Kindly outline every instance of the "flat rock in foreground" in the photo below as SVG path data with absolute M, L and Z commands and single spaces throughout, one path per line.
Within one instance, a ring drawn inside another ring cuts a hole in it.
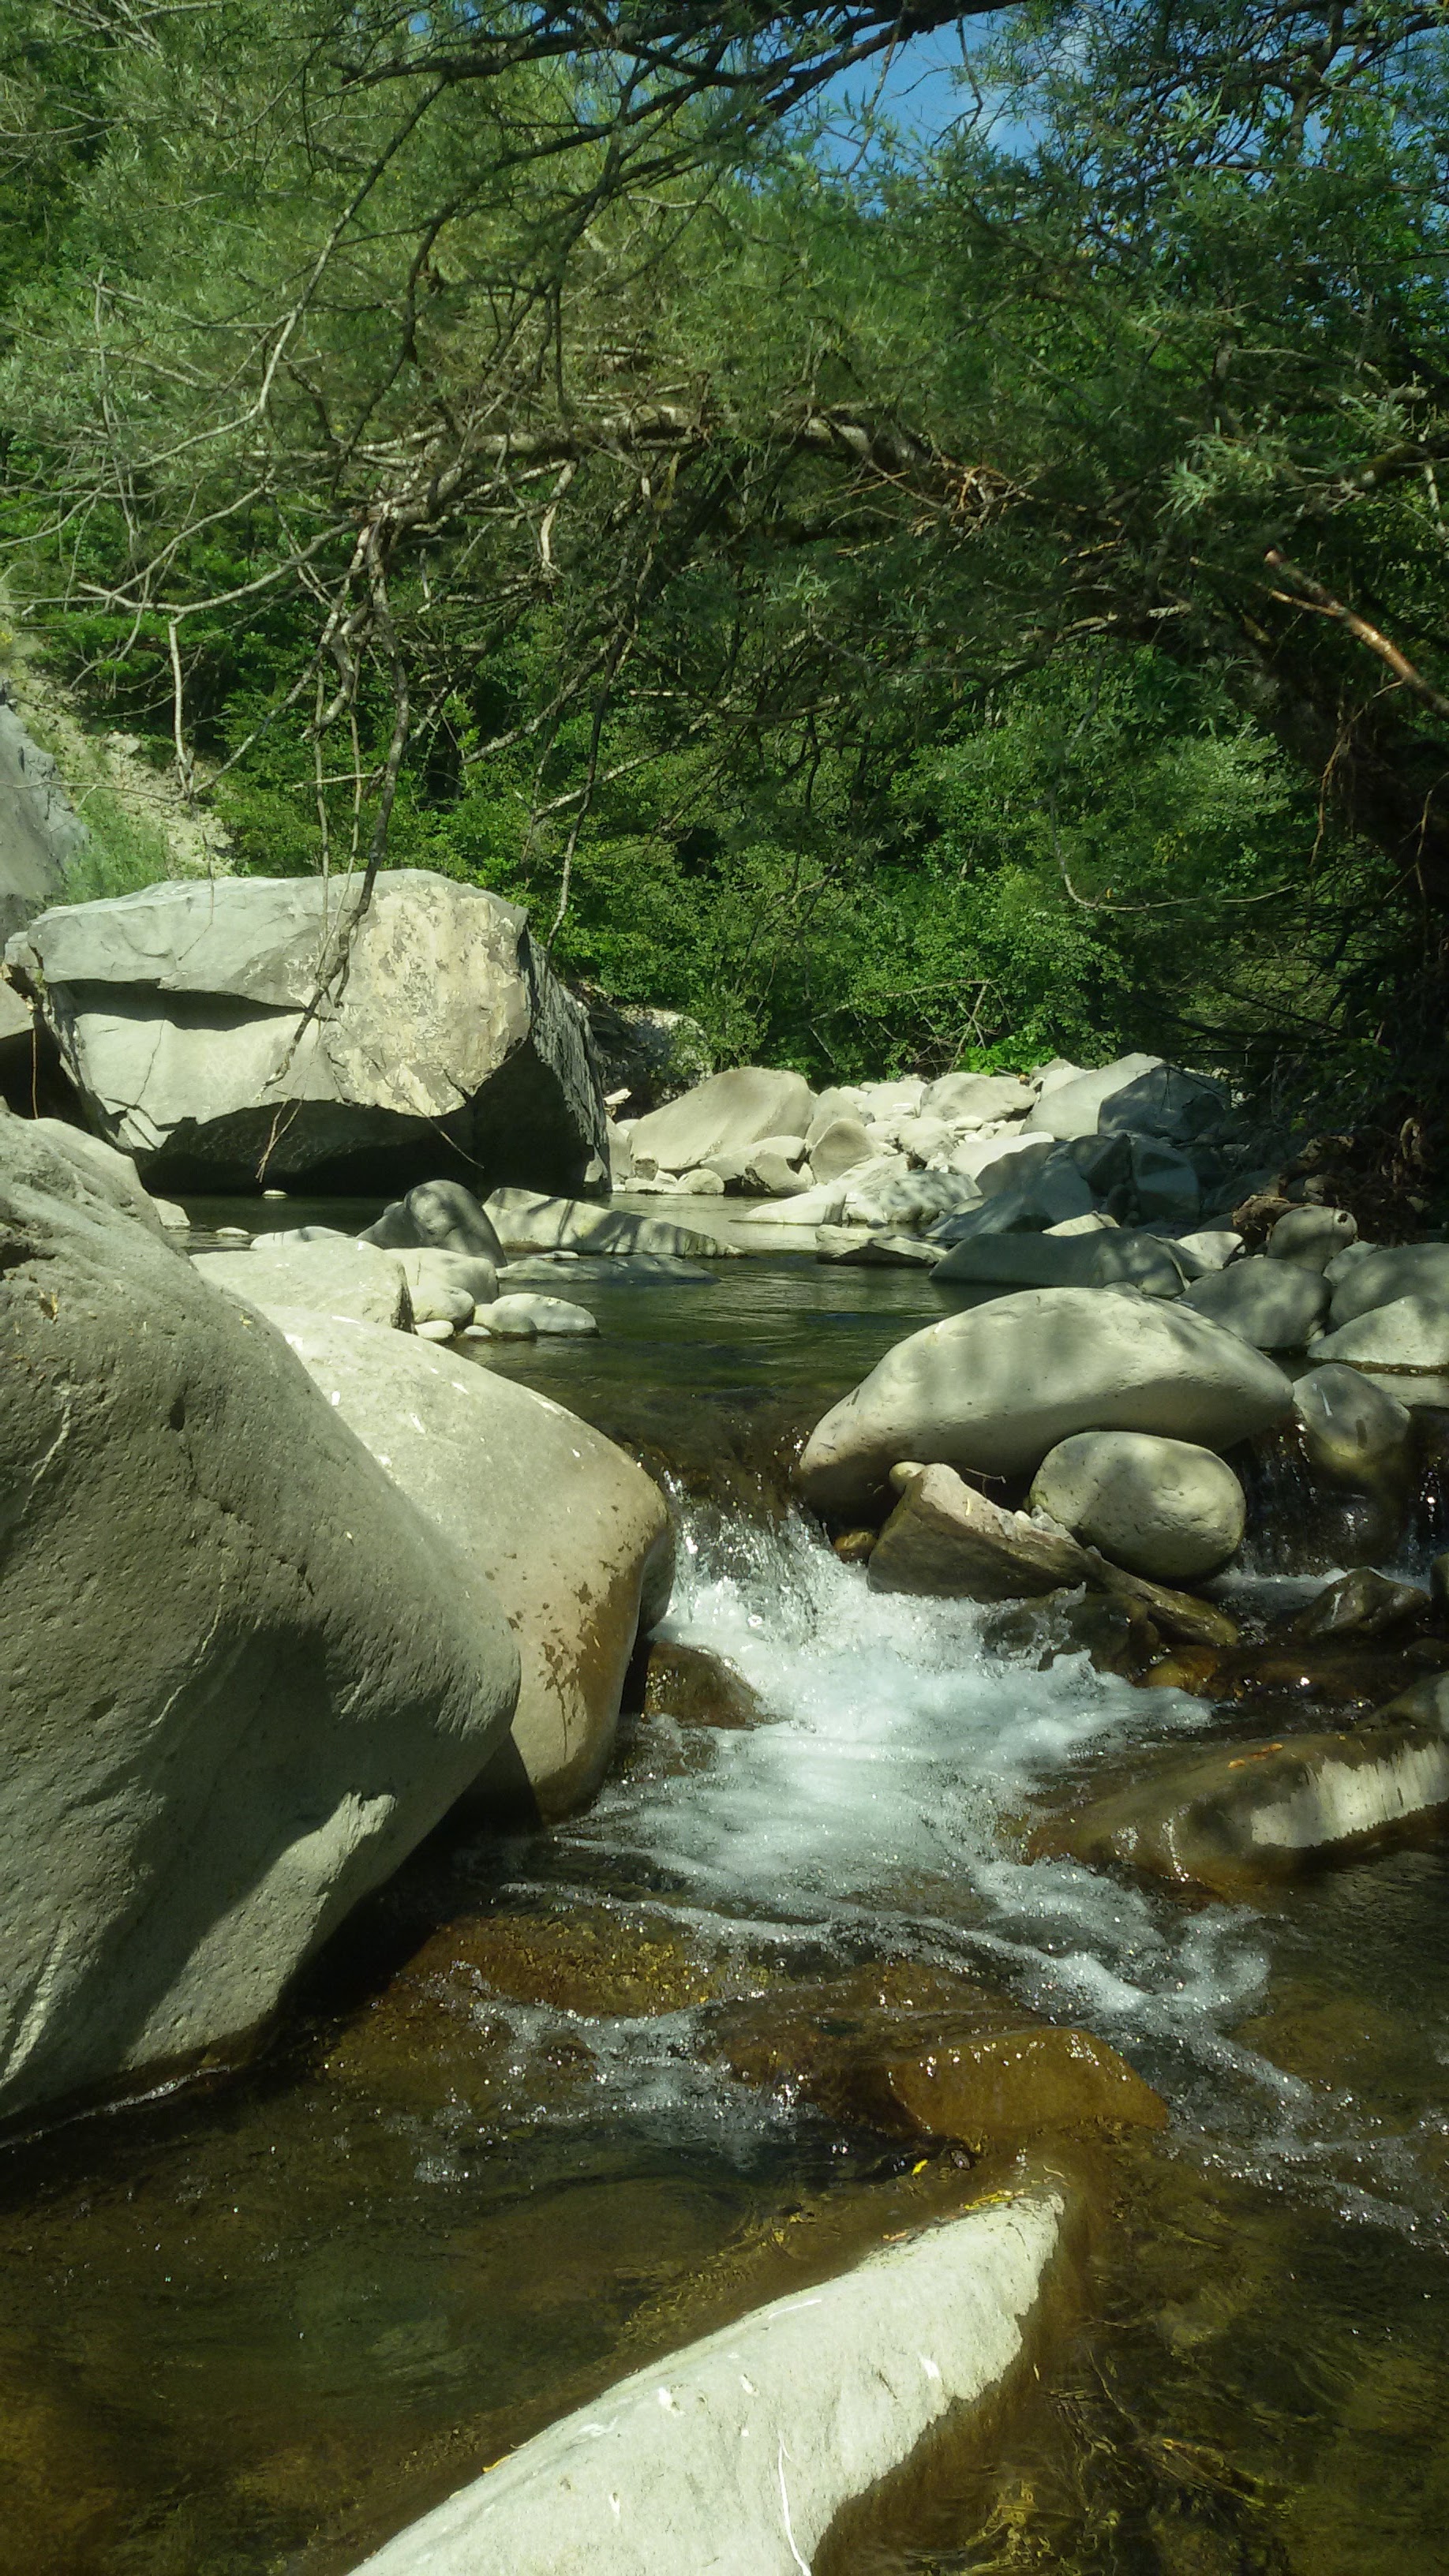
M 990 2397 L 1023 2358 L 1030 2324 L 1066 2254 L 1067 2204 L 1060 2187 L 1046 2186 L 922 2231 L 832 2280 L 781 2299 L 623 2381 L 513 2454 L 365 2561 L 371 2576 L 724 2576 L 800 2576 L 840 2514 L 903 2466 L 939 2425 Z
M 523 911 L 491 895 L 422 870 L 383 871 L 365 912 L 357 890 L 316 879 L 224 878 L 159 884 L 124 897 L 43 912 L 7 951 L 12 970 L 39 1003 L 93 1126 L 136 1158 L 147 1184 L 168 1189 L 229 1191 L 270 1184 L 365 1190 L 401 1189 L 433 1177 L 455 1147 L 467 1177 L 573 1191 L 607 1184 L 605 1115 L 581 1012 L 532 944 Z
M 899 1343 L 863 1382 L 816 1425 L 801 1461 L 800 1480 L 810 1502 L 830 1512 L 867 1510 L 878 1501 L 893 1466 L 908 1459 L 999 1476 L 1034 1470 L 1059 1441 L 1081 1430 L 1144 1430 L 1221 1449 L 1268 1427 L 1291 1409 L 1292 1385 L 1276 1366 L 1239 1337 L 1179 1304 L 1111 1290 L 1065 1289 L 1028 1290 L 948 1317 Z
M 506 1739 L 519 1681 L 516 1649 L 492 1591 L 404 1501 L 268 1323 L 207 1285 L 188 1259 L 98 1198 L 61 1195 L 70 1166 L 56 1159 L 56 1195 L 37 1188 L 37 1142 L 8 1159 L 0 1121 L 0 1466 L 9 1503 L 0 1595 L 6 1649 L 0 1683 L 0 2119 L 231 2043 L 265 2020 L 295 1969 L 432 1828 Z

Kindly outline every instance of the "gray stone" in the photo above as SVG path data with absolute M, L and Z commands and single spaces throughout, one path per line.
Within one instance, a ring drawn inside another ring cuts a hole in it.
M 637 1164 L 642 1153 L 652 1154 L 658 1167 L 675 1172 L 685 1172 L 724 1153 L 738 1151 L 771 1137 L 807 1134 L 816 1102 L 808 1085 L 800 1075 L 744 1065 L 713 1076 L 674 1101 L 636 1121 L 631 1142 Z
M 1023 2358 L 1027 2323 L 1062 2255 L 1065 2203 L 1060 2187 L 1043 2187 L 932 2226 L 837 2278 L 789 2295 L 625 2380 L 528 2443 L 363 2562 L 369 2576 L 619 2576 L 800 2576 L 851 2499 L 868 2493 L 962 2411 L 982 2404 Z
M 1194 1226 L 1201 1211 L 1201 1190 L 1195 1168 L 1187 1156 L 1166 1140 L 1134 1134 L 1131 1138 L 1130 1188 L 1142 1223 L 1187 1228 Z
M 612 1187 L 619 1188 L 626 1187 L 634 1167 L 630 1132 L 610 1120 L 606 1126 L 606 1147 Z
M 1175 1251 L 1186 1262 L 1188 1278 L 1194 1278 L 1219 1273 L 1231 1264 L 1243 1250 L 1243 1235 L 1229 1229 L 1172 1232 L 1169 1237 Z
M 1430 1595 L 1417 1587 L 1387 1578 L 1370 1567 L 1357 1567 L 1344 1574 L 1284 1623 L 1279 1633 L 1296 1641 L 1313 1641 L 1351 1636 L 1378 1637 L 1420 1622 L 1430 1608 Z
M 493 1263 L 422 1247 L 395 1255 L 407 1281 L 415 1329 L 442 1321 L 457 1328 L 472 1322 L 475 1306 L 491 1305 L 497 1294 L 497 1277 Z
M 1065 1532 L 1045 1530 L 1025 1514 L 1009 1512 L 972 1488 L 949 1466 L 933 1465 L 898 1470 L 891 1478 L 902 1494 L 869 1559 L 868 1584 L 875 1591 L 997 1602 L 1040 1595 L 1087 1582 L 1089 1569 L 1082 1549 Z
M 939 1267 L 939 1247 L 917 1235 L 862 1231 L 855 1227 L 822 1226 L 817 1229 L 815 1240 L 818 1260 L 844 1265 L 920 1268 L 935 1270 Z
M 1262 1350 L 1304 1348 L 1322 1322 L 1330 1293 L 1320 1274 L 1292 1262 L 1275 1262 L 1256 1254 L 1190 1283 L 1184 1293 L 1184 1302 Z
M 155 1235 L 165 1231 L 156 1203 L 139 1180 L 132 1159 L 63 1120 L 21 1118 L 0 1107 L 0 1167 L 12 1177 L 27 1177 L 37 1189 L 131 1216 Z
M 746 1192 L 775 1196 L 797 1194 L 811 1188 L 815 1175 L 807 1160 L 804 1135 L 779 1134 L 751 1145 L 743 1150 L 741 1180 Z
M 1374 1306 L 1310 1345 L 1310 1357 L 1317 1363 L 1333 1360 L 1371 1368 L 1412 1371 L 1449 1371 L 1449 1294 L 1403 1294 L 1387 1304 Z
M 499 1274 L 499 1287 L 510 1293 L 526 1288 L 550 1289 L 590 1285 L 630 1288 L 718 1285 L 717 1273 L 700 1263 L 657 1254 L 602 1256 L 557 1254 L 528 1256 L 507 1264 Z
M 195 1265 L 131 1218 L 75 1189 L 56 1155 L 53 1197 L 39 1187 L 36 1139 L 12 1157 L 8 1122 L 0 1122 L 0 1484 L 7 1499 L 0 1600 L 6 1650 L 0 1709 L 4 1870 L 0 1906 L 0 2114 L 7 2118 L 224 2047 L 265 2020 L 300 1964 L 436 1824 L 506 1739 L 519 1681 L 516 1651 L 488 1584 L 397 1493 L 267 1322 L 208 1286 Z
M 495 1338 L 518 1338 L 520 1326 L 525 1328 L 527 1337 L 560 1335 L 579 1336 L 598 1334 L 598 1321 L 590 1311 L 574 1303 L 548 1295 L 509 1292 L 478 1311 L 474 1320 Z
M 1075 1235 L 1018 1232 L 957 1242 L 941 1259 L 934 1274 L 939 1285 L 997 1284 L 1027 1288 L 1133 1286 L 1149 1296 L 1175 1298 L 1182 1294 L 1183 1275 L 1169 1247 L 1147 1236 L 1110 1228 Z
M 518 1189 L 495 1192 L 486 1210 L 508 1252 L 545 1252 L 568 1250 L 598 1254 L 651 1255 L 686 1259 L 731 1257 L 734 1247 L 715 1236 L 659 1218 L 577 1200 Z
M 414 1315 L 402 1260 L 360 1243 L 327 1241 L 278 1246 L 261 1237 L 251 1248 L 232 1252 L 200 1252 L 192 1256 L 195 1268 L 207 1285 L 268 1314 L 275 1308 L 299 1309 L 410 1332 Z
M 1336 1260 L 1332 1289 L 1331 1322 L 1335 1329 L 1371 1311 L 1410 1296 L 1449 1303 L 1449 1244 L 1427 1242 L 1403 1246 L 1386 1247 L 1367 1253 L 1340 1271 Z
M 420 1321 L 415 1321 L 413 1329 L 416 1336 L 426 1341 L 441 1343 L 451 1342 L 456 1337 L 461 1327 L 453 1322 L 434 1317 L 430 1317 Z
M 808 1143 L 810 1163 L 817 1183 L 828 1184 L 840 1179 L 869 1158 L 871 1149 L 864 1125 L 857 1117 L 842 1115 L 831 1120 L 815 1133 Z
M 1295 1381 L 1294 1407 L 1308 1460 L 1321 1473 L 1338 1482 L 1361 1486 L 1400 1476 L 1407 1465 L 1412 1434 L 1410 1411 L 1347 1364 L 1329 1362 Z
M 988 1197 L 1023 1188 L 1053 1157 L 1053 1140 L 1048 1136 L 1022 1136 L 980 1158 L 974 1174 L 981 1195 Z
M 1324 1275 L 1335 1290 L 1356 1264 L 1378 1250 L 1378 1246 L 1361 1239 L 1348 1245 L 1329 1260 L 1325 1267 Z
M 1101 1132 L 1127 1132 L 1184 1146 L 1219 1135 L 1227 1124 L 1231 1108 L 1225 1089 L 1218 1081 L 1165 1064 L 1156 1064 L 1107 1096 L 1098 1117 Z
M 1130 1054 L 1105 1067 L 1043 1090 L 1043 1095 L 1026 1120 L 1027 1131 L 1059 1139 L 1086 1137 L 1100 1132 L 1103 1113 L 1112 1101 L 1144 1075 L 1156 1072 L 1164 1062 L 1160 1058 L 1145 1054 Z
M 848 1174 L 840 1208 L 845 1223 L 864 1223 L 874 1230 L 912 1231 L 948 1213 L 962 1213 L 979 1203 L 979 1190 L 969 1178 L 947 1172 L 911 1171 L 899 1162 L 892 1171 L 872 1180 L 866 1173 Z
M 522 911 L 481 890 L 423 871 L 383 871 L 366 912 L 358 892 L 314 878 L 227 878 L 158 884 L 126 897 L 45 911 L 11 947 L 11 969 L 36 996 L 93 1126 L 137 1157 L 145 1178 L 168 1186 L 245 1189 L 259 1178 L 331 1188 L 395 1188 L 426 1177 L 451 1145 L 486 1181 L 579 1191 L 604 1172 L 604 1111 L 581 1012 L 531 942 Z
M 565 1813 L 596 1790 L 612 1751 L 623 1684 L 638 1631 L 662 1618 L 670 1589 L 673 1555 L 669 1514 L 655 1482 L 607 1439 L 550 1400 L 464 1359 L 374 1328 L 297 1315 L 284 1320 L 287 1337 L 329 1404 L 454 1555 L 486 1575 L 516 1636 L 522 1671 L 509 1755 L 500 1758 L 475 1793 L 480 1803 L 506 1803 L 526 1786 L 545 1815 Z
M 1021 1232 L 1044 1232 L 1049 1225 L 1094 1214 L 1093 1192 L 1074 1166 L 1046 1164 L 1038 1167 L 1019 1188 L 995 1191 L 979 1205 L 934 1221 L 931 1230 L 936 1241 L 957 1244 Z
M 724 1196 L 725 1184 L 716 1172 L 704 1165 L 686 1174 L 679 1176 L 677 1184 L 678 1194 L 686 1196 Z M 802 1180 L 797 1186 L 805 1186 Z
M 983 1126 L 999 1120 L 1012 1120 L 1024 1117 L 1034 1108 L 1038 1093 L 1037 1084 L 1017 1075 L 985 1075 L 961 1073 L 944 1076 L 927 1085 L 922 1102 L 922 1113 L 958 1125 Z
M 430 1248 L 497 1264 L 503 1257 L 503 1247 L 490 1218 L 475 1196 L 461 1182 L 436 1180 L 417 1185 L 400 1201 L 389 1204 L 381 1217 L 358 1238 L 384 1249 Z
M 807 1444 L 799 1474 L 809 1500 L 835 1513 L 861 1508 L 876 1499 L 894 1463 L 907 1458 L 999 1475 L 1033 1471 L 1056 1443 L 1082 1429 L 1139 1429 L 1222 1448 L 1270 1426 L 1291 1410 L 1291 1386 L 1284 1374 L 1242 1340 L 1180 1304 L 1121 1291 L 1064 1288 L 1004 1296 L 931 1325 L 898 1344 L 856 1390 L 822 1418 Z
M 170 1232 L 189 1231 L 191 1221 L 185 1209 L 179 1205 L 163 1198 L 153 1198 L 152 1203 L 153 1209 L 163 1228 Z
M 1293 1208 L 1274 1224 L 1266 1244 L 1269 1257 L 1298 1264 L 1321 1273 L 1354 1242 L 1357 1234 L 1357 1222 L 1349 1212 L 1335 1208 L 1305 1205 Z
M 1235 1473 L 1216 1453 L 1197 1445 L 1138 1432 L 1090 1432 L 1074 1435 L 1050 1451 L 1031 1486 L 1030 1504 L 1119 1564 L 1144 1577 L 1173 1584 L 1198 1581 L 1219 1569 L 1241 1544 L 1245 1520 L 1245 1497 Z

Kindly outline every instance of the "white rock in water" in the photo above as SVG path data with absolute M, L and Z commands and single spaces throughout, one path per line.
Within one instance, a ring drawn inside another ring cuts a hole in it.
M 1333 1360 L 1371 1368 L 1432 1372 L 1449 1371 L 1449 1296 L 1417 1294 L 1400 1296 L 1387 1304 L 1373 1307 L 1309 1346 L 1314 1363 Z
M 1327 1311 L 1330 1291 L 1320 1272 L 1290 1260 L 1276 1261 L 1258 1254 L 1193 1280 L 1184 1293 L 1184 1302 L 1264 1350 L 1303 1349 L 1320 1326 Z
M 1040 1088 L 1034 1081 L 1013 1075 L 983 1075 L 960 1073 L 941 1077 L 927 1086 L 922 1105 L 922 1114 L 972 1127 L 1025 1117 L 1036 1104 Z
M 878 1496 L 894 1464 L 906 1457 L 999 1475 L 1033 1471 L 1060 1440 L 1089 1428 L 1146 1430 L 1220 1449 L 1270 1426 L 1291 1410 L 1292 1385 L 1280 1370 L 1243 1340 L 1181 1304 L 1110 1289 L 1054 1288 L 1009 1295 L 942 1320 L 898 1344 L 859 1387 L 816 1425 L 801 1461 L 800 1480 L 810 1501 L 832 1511 L 861 1508 Z
M 1218 1570 L 1241 1544 L 1246 1508 L 1242 1487 L 1232 1469 L 1211 1450 L 1178 1440 L 1133 1432 L 1090 1432 L 1072 1436 L 1047 1454 L 1031 1487 L 1030 1504 L 1131 1572 L 1165 1583 L 1195 1582 Z
M 570 1301 L 528 1292 L 516 1292 L 500 1297 L 492 1305 L 479 1309 L 475 1319 L 495 1338 L 542 1335 L 592 1335 L 600 1329 L 593 1313 Z
M 414 1324 L 414 1333 L 417 1338 L 437 1343 L 446 1343 L 452 1340 L 459 1328 L 446 1320 L 430 1318 Z
M 1060 2186 L 1046 2186 L 933 2227 L 883 2250 L 841 2277 L 797 2290 L 619 2383 L 546 2431 L 370 2556 L 358 2576 L 671 2576 L 800 2576 L 845 2506 L 900 2467 L 957 2412 L 983 2403 L 1023 2356 L 1026 2325 L 1062 2253 L 1066 2205 Z

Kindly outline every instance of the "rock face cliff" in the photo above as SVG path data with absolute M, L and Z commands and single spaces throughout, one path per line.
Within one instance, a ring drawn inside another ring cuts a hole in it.
M 133 1156 L 151 1187 L 231 1192 L 265 1182 L 318 1189 L 399 1190 L 449 1169 L 480 1191 L 514 1183 L 573 1195 L 607 1189 L 606 1119 L 583 1016 L 532 941 L 521 909 L 426 871 L 382 872 L 365 912 L 355 889 L 316 879 L 231 878 L 158 884 L 126 897 L 41 912 L 6 950 L 11 976 L 36 999 L 95 1131 Z
M 66 794 L 55 759 L 35 745 L 8 696 L 0 692 L 0 941 L 9 938 L 61 894 L 65 864 L 84 840 L 84 829 Z

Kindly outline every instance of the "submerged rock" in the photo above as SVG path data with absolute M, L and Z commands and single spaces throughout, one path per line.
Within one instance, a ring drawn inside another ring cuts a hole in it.
M 12 1163 L 0 1121 L 0 1317 L 8 1360 L 0 1379 L 0 1458 L 10 1511 L 0 1582 L 6 1653 L 4 1891 L 0 1899 L 0 2117 L 230 2044 L 265 2020 L 297 1967 L 433 1827 L 506 1739 L 519 1681 L 516 1649 L 488 1581 L 412 1510 L 267 1322 L 208 1285 L 189 1259 L 101 1202 L 43 1192 L 33 1136 Z M 370 1328 L 387 1352 L 416 1353 L 411 1337 Z
M 665 1501 L 652 1479 L 609 1441 L 544 1396 L 414 1339 L 332 1319 L 286 1318 L 287 1337 L 330 1404 L 448 1545 L 487 1576 L 517 1637 L 522 1669 L 510 1749 L 477 1785 L 479 1804 L 504 1806 L 531 1798 L 545 1816 L 568 1812 L 596 1790 L 613 1747 L 623 1685 L 638 1631 L 663 1615 L 672 1572 L 672 1534 Z
M 1090 1432 L 1075 1435 L 1052 1450 L 1039 1468 L 1031 1489 L 1031 1505 L 1134 1573 L 1171 1583 L 1199 1580 L 1218 1570 L 1242 1543 L 1246 1506 L 1242 1488 L 1232 1469 L 1212 1451 L 1193 1444 L 1138 1432 Z
M 908 1459 L 1001 1475 L 1032 1471 L 1060 1440 L 1081 1430 L 1138 1429 L 1224 1448 L 1281 1418 L 1292 1406 L 1291 1384 L 1280 1371 L 1241 1339 L 1181 1305 L 1110 1290 L 1059 1289 L 1008 1296 L 942 1320 L 896 1345 L 865 1381 L 816 1425 L 801 1461 L 800 1479 L 809 1501 L 838 1515 L 856 1514 L 879 1496 L 895 1463 Z
M 1057 2131 L 1167 2125 L 1167 2105 L 1112 2049 L 1082 2030 L 1054 2026 L 951 1973 L 895 1961 L 780 1990 L 755 2003 L 722 2006 L 705 2018 L 705 2047 L 723 2058 L 738 2079 L 810 2100 L 842 2121 L 865 2123 L 889 2134 L 954 2139 L 976 2154 Z
M 1449 1814 L 1449 1745 L 1438 1713 L 1445 1684 L 1435 1682 L 1422 1702 L 1410 1694 L 1348 1731 L 1224 1745 L 1190 1755 L 1170 1754 L 1137 1784 L 1037 1829 L 1030 1845 L 1037 1854 L 1066 1854 L 1095 1867 L 1119 1864 L 1233 1900 L 1249 1899 L 1277 1880 L 1329 1860 L 1350 1857 L 1405 1828 L 1418 1829 Z
M 1074 1589 L 1053 1593 L 996 1613 L 981 1626 L 982 1643 L 994 1651 L 1029 1659 L 1038 1670 L 1047 1669 L 1063 1655 L 1085 1653 L 1095 1669 L 1135 1681 L 1144 1677 L 1162 1657 L 1163 1638 L 1144 1604 L 1130 1597 Z M 1215 1649 L 1185 1648 L 1183 1653 L 1203 1655 L 1214 1668 L 1218 1659 Z
M 597 1335 L 599 1327 L 593 1312 L 575 1303 L 554 1296 L 509 1292 L 477 1312 L 476 1325 L 490 1337 L 505 1338 Z
M 1356 1635 L 1374 1638 L 1423 1619 L 1430 1609 L 1430 1596 L 1416 1587 L 1384 1577 L 1369 1567 L 1347 1572 L 1310 1603 L 1282 1622 L 1281 1635 L 1306 1641 Z
M 996 1602 L 1047 1593 L 1088 1579 L 1084 1551 L 1066 1534 L 1041 1528 L 1026 1515 L 1009 1512 L 971 1488 L 949 1467 L 935 1464 L 909 1474 L 898 1503 L 868 1560 L 871 1590 Z
M 577 1191 L 606 1181 L 604 1110 L 581 1012 L 531 941 L 524 912 L 490 894 L 423 870 L 382 871 L 365 911 L 359 893 L 316 878 L 229 877 L 161 883 L 123 897 L 45 911 L 11 946 L 11 966 L 37 998 L 92 1123 L 162 1186 L 232 1190 L 307 1178 L 311 1186 L 373 1188 L 419 1181 L 438 1165 L 440 1137 L 498 1182 Z
M 682 1725 L 737 1730 L 763 1723 L 769 1713 L 763 1701 L 741 1674 L 723 1659 L 703 1649 L 686 1644 L 660 1640 L 650 1646 L 643 1704 L 645 1716 L 665 1716 Z

